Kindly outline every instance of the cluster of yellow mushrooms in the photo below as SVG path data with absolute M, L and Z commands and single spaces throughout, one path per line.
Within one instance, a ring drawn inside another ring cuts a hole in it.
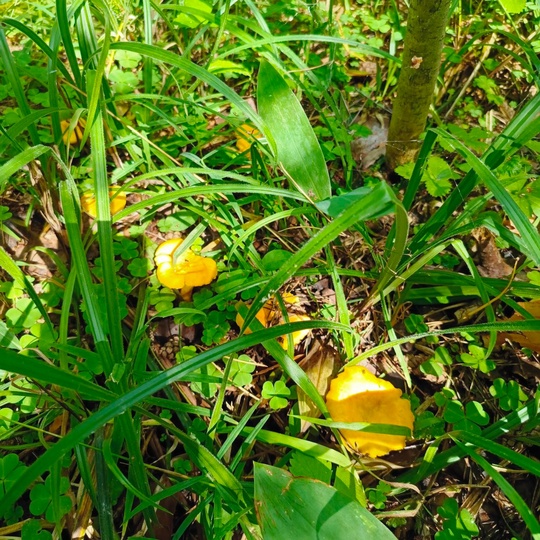
M 402 392 L 390 383 L 375 376 L 364 367 L 354 366 L 347 368 L 331 382 L 326 398 L 327 407 L 333 420 L 340 423 L 359 423 L 388 424 L 407 427 L 412 432 L 414 419 L 409 400 L 402 399 Z M 174 238 L 161 243 L 157 248 L 154 256 L 157 278 L 164 287 L 179 290 L 183 301 L 190 301 L 193 288 L 210 284 L 217 276 L 217 264 L 213 259 L 196 253 L 190 249 L 181 250 L 182 238 Z M 406 436 L 374 433 L 349 429 L 341 429 L 341 434 L 351 448 L 374 459 L 391 451 L 405 448 Z M 290 313 L 285 318 L 275 299 L 270 299 L 256 315 L 256 319 L 266 328 L 275 324 L 308 320 L 308 316 Z M 111 188 L 111 214 L 119 212 L 126 205 L 126 194 L 116 188 Z M 96 202 L 94 193 L 85 193 L 81 200 L 82 209 L 91 216 L 96 217 Z M 296 347 L 309 334 L 308 329 L 292 333 L 292 348 Z M 290 294 L 282 295 L 285 306 L 291 306 L 297 302 L 297 298 Z M 283 348 L 288 350 L 290 345 L 287 336 L 279 340 Z M 244 321 L 239 313 L 236 319 L 238 326 L 242 328 Z M 248 327 L 244 333 L 251 333 Z

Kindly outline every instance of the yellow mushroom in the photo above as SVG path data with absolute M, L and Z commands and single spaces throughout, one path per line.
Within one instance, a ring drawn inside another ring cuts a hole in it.
M 258 312 L 255 317 L 266 329 L 276 323 L 283 324 L 285 320 L 274 298 L 270 298 Z M 301 341 L 309 334 L 310 329 L 297 331 L 292 333 L 293 339 L 293 348 L 300 344 Z M 293 305 L 298 302 L 298 298 L 290 293 L 285 293 L 281 296 L 286 305 Z M 288 322 L 296 322 L 310 320 L 306 315 L 288 313 Z M 289 345 L 288 336 L 284 336 L 277 339 L 286 351 Z M 238 312 L 235 320 L 239 328 L 242 328 L 244 324 L 244 319 Z M 245 335 L 251 333 L 251 330 L 248 328 L 244 330 Z M 238 311 L 239 305 L 244 305 L 242 301 L 236 305 Z
M 111 187 L 109 190 L 109 195 L 111 199 L 110 208 L 111 216 L 121 211 L 126 205 L 126 193 L 122 191 L 119 191 L 118 187 Z M 97 203 L 95 193 L 92 191 L 86 191 L 81 197 L 81 207 L 84 212 L 94 218 L 97 216 Z
M 238 129 L 236 133 L 237 135 L 237 139 L 236 146 L 238 151 L 242 153 L 248 151 L 251 147 L 253 139 L 258 139 L 262 138 L 262 134 L 255 128 L 246 124 L 242 124 Z M 247 140 L 251 138 L 251 142 Z
M 191 294 L 194 287 L 206 285 L 212 282 L 217 276 L 217 263 L 212 259 L 195 254 L 192 250 L 188 249 L 178 257 L 176 261 L 174 259 L 174 254 L 184 240 L 180 238 L 175 238 L 166 241 L 159 245 L 155 252 L 154 257 L 157 268 L 156 275 L 161 284 L 172 289 L 180 289 L 180 294 L 185 301 L 191 300 Z
M 268 300 L 264 305 L 257 313 L 255 317 L 266 329 L 269 326 L 274 316 L 273 305 L 273 300 Z M 235 321 L 239 328 L 242 328 L 244 324 L 244 318 L 238 313 L 237 313 Z M 244 331 L 245 334 L 249 334 L 253 332 L 247 327 Z M 237 311 L 239 306 L 244 305 L 243 301 L 236 304 Z
M 71 120 L 63 120 L 60 122 L 62 134 L 62 139 L 65 145 L 74 145 L 82 140 L 84 130 L 86 123 L 83 118 L 79 118 L 79 119 L 73 130 L 70 131 Z
M 401 399 L 402 392 L 390 383 L 377 377 L 361 366 L 346 367 L 343 372 L 331 382 L 330 389 L 326 397 L 326 403 L 332 418 L 335 422 L 346 422 L 384 424 L 403 426 L 413 430 L 414 417 L 408 400 Z M 356 450 L 373 458 L 384 455 L 393 450 L 399 450 L 405 447 L 406 441 L 406 436 L 374 433 L 343 429 L 341 432 L 345 440 Z
M 310 329 L 304 329 L 292 333 L 293 344 L 293 348 L 299 345 L 302 340 L 310 334 Z M 310 319 L 308 316 L 299 314 L 289 314 L 288 316 L 289 322 L 309 321 Z M 289 337 L 290 336 L 286 335 L 279 338 L 280 344 L 284 350 L 288 350 L 289 346 Z

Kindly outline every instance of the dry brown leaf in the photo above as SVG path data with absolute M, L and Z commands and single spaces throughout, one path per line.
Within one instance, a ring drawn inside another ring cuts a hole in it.
M 329 388 L 330 383 L 339 370 L 340 366 L 339 358 L 337 353 L 333 348 L 323 345 L 314 350 L 314 353 L 308 357 L 303 368 L 321 396 L 325 396 Z M 298 398 L 299 414 L 303 416 L 307 416 L 316 418 L 320 416 L 320 412 L 318 408 L 308 396 L 300 389 L 298 389 Z M 301 421 L 301 432 L 306 431 L 311 424 L 305 421 Z
M 505 261 L 495 243 L 495 236 L 488 229 L 481 227 L 473 231 L 472 235 L 475 239 L 478 245 L 478 252 L 481 264 L 478 268 L 480 275 L 484 277 L 499 279 L 510 276 L 513 272 L 513 268 Z
M 498 335 L 497 342 L 500 345 L 507 339 L 515 342 L 524 347 L 532 350 L 536 352 L 540 352 L 540 331 L 524 331 L 520 333 L 502 332 Z M 540 299 L 527 302 L 519 302 L 518 304 L 528 312 L 536 319 L 540 319 Z M 524 317 L 518 313 L 514 313 L 509 320 L 512 321 L 517 321 L 524 320 Z
M 367 119 L 364 125 L 371 130 L 371 134 L 366 137 L 361 137 L 354 140 L 351 144 L 351 149 L 353 157 L 357 162 L 361 164 L 362 169 L 366 170 L 385 154 L 388 135 L 388 130 L 389 122 L 388 118 L 380 115 L 376 115 Z

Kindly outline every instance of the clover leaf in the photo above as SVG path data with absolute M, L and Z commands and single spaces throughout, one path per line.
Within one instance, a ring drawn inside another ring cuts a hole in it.
M 103 279 L 103 274 L 102 261 L 101 257 L 97 257 L 94 261 L 95 266 L 92 269 L 92 273 L 99 279 Z M 114 264 L 115 268 L 115 272 L 118 273 L 122 266 L 122 262 L 120 261 L 115 261 Z
M 517 409 L 523 403 L 527 400 L 527 396 L 517 382 L 513 380 L 507 382 L 501 378 L 493 380 L 493 384 L 489 389 L 490 394 L 498 400 L 500 408 L 505 411 L 509 411 Z
M 21 533 L 21 540 L 52 540 L 52 535 L 49 531 L 42 529 L 42 526 L 39 520 L 33 519 L 25 522 L 22 528 Z
M 142 278 L 146 277 L 149 269 L 149 263 L 148 259 L 144 258 L 134 258 L 128 266 L 128 269 L 132 276 Z
M 384 482 L 380 481 L 377 486 L 377 487 L 366 490 L 369 502 L 377 509 L 381 509 L 385 508 L 387 500 L 387 495 L 392 491 L 392 487 L 388 484 Z
M 463 363 L 471 368 L 480 370 L 483 373 L 488 373 L 496 367 L 494 362 L 486 358 L 486 350 L 483 348 L 473 344 L 468 345 L 469 353 L 462 353 L 460 357 Z
M 18 298 L 13 307 L 7 310 L 5 317 L 11 328 L 17 329 L 24 328 L 30 328 L 41 318 L 41 314 L 30 298 Z
M 142 56 L 137 53 L 129 51 L 119 50 L 115 52 L 115 59 L 121 67 L 128 69 L 133 69 L 137 67 L 139 63 L 142 59 Z
M 249 356 L 244 354 L 233 360 L 230 372 L 230 378 L 235 386 L 242 387 L 250 385 L 252 381 L 252 374 L 255 369 L 255 364 Z
M 269 404 L 271 408 L 277 410 L 286 407 L 288 404 L 288 400 L 291 396 L 291 391 L 281 379 L 273 384 L 270 380 L 265 382 L 262 389 L 262 398 L 270 400 Z
M 172 309 L 174 305 L 174 301 L 176 297 L 175 293 L 169 289 L 163 288 L 162 290 L 161 288 L 157 290 L 152 290 L 149 295 L 149 303 L 155 306 L 155 308 L 158 313 Z
M 420 369 L 423 373 L 440 377 L 444 372 L 444 366 L 450 366 L 453 362 L 452 358 L 446 348 L 442 347 L 438 347 L 434 352 L 433 356 L 425 362 L 420 365 Z
M 217 344 L 226 336 L 230 329 L 230 325 L 227 319 L 227 314 L 219 311 L 211 311 L 203 322 L 204 329 L 201 341 L 207 345 Z
M 120 94 L 126 94 L 132 92 L 137 86 L 139 82 L 139 77 L 131 71 L 124 71 L 115 67 L 109 72 L 109 79 L 113 84 L 115 93 Z
M 7 454 L 6 456 L 0 459 L 0 501 L 7 491 L 15 484 L 25 471 L 28 468 L 20 462 L 19 457 L 15 454 Z M 6 507 L 2 504 L 0 507 L 0 517 L 3 517 L 6 523 L 9 524 L 17 522 L 24 512 L 20 506 L 14 506 Z
M 443 520 L 443 530 L 436 533 L 434 537 L 437 540 L 447 540 L 456 539 L 467 540 L 478 535 L 479 531 L 478 527 L 474 524 L 474 519 L 467 509 L 460 509 L 457 501 L 449 496 L 438 510 L 439 515 Z
M 127 260 L 136 259 L 138 252 L 138 243 L 134 241 L 127 238 L 121 238 L 120 240 L 113 243 L 113 248 L 115 255 L 119 255 L 123 260 Z
M 0 282 L 0 292 L 5 294 L 6 298 L 13 300 L 21 297 L 25 294 L 24 288 L 15 282 Z
M 53 492 L 51 475 L 49 475 L 44 483 L 35 484 L 30 493 L 31 502 L 29 507 L 31 512 L 34 516 L 41 516 L 44 514 L 46 519 L 51 522 L 55 523 L 59 522 L 62 517 L 69 512 L 72 506 L 72 501 L 68 496 L 64 495 L 70 488 L 70 483 L 68 477 L 61 477 L 60 482 L 60 496 L 57 504 L 60 514 L 55 516 L 55 509 L 52 504 Z
M 481 430 L 479 426 L 484 426 L 488 424 L 490 420 L 489 416 L 485 411 L 483 407 L 479 402 L 473 401 L 467 403 L 465 407 L 458 401 L 449 401 L 446 406 L 446 409 L 443 416 L 446 422 L 453 424 L 454 429 L 466 431 L 479 434 Z

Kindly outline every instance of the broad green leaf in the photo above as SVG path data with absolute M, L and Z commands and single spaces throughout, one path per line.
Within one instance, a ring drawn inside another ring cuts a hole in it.
M 336 218 L 346 210 L 353 204 L 365 199 L 367 208 L 369 206 L 371 210 L 370 219 L 374 219 L 386 215 L 392 211 L 395 203 L 391 197 L 385 196 L 387 194 L 381 193 L 380 204 L 376 205 L 371 204 L 372 200 L 370 197 L 375 189 L 379 191 L 383 192 L 382 183 L 373 187 L 365 186 L 354 190 L 322 201 L 316 204 L 317 208 L 331 217 Z
M 328 198 L 331 194 L 331 189 L 329 175 L 321 148 L 308 119 L 301 105 L 281 76 L 268 62 L 262 61 L 258 78 L 257 99 L 259 112 L 265 123 L 269 141 L 274 142 L 278 161 L 299 191 L 312 200 L 316 201 Z
M 255 505 L 259 524 L 265 540 L 281 540 L 291 537 L 291 531 L 294 531 L 294 537 L 304 540 L 333 540 L 349 534 L 356 538 L 364 537 L 373 540 L 395 540 L 395 536 L 369 512 L 356 501 L 342 494 L 335 489 L 319 481 L 303 478 L 296 478 L 281 469 L 261 464 L 255 464 Z

